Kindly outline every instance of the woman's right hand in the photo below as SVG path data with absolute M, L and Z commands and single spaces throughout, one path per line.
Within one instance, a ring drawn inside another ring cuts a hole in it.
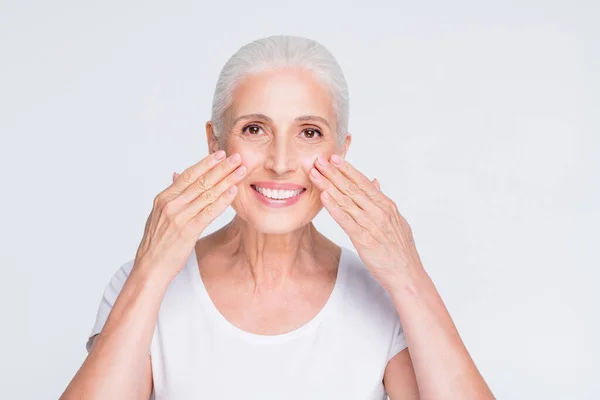
M 244 177 L 247 171 L 245 166 L 241 165 L 241 157 L 237 152 L 226 159 L 224 150 L 219 150 L 209 155 L 196 164 L 183 171 L 180 175 L 174 174 L 173 183 L 155 197 L 152 210 L 147 220 L 143 237 L 136 254 L 134 268 L 140 270 L 156 279 L 164 279 L 169 283 L 184 266 L 197 241 L 206 227 L 230 205 L 237 193 L 237 185 Z

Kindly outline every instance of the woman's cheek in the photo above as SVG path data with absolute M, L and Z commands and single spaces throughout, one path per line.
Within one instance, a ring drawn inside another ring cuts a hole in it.
M 311 153 L 313 154 L 308 154 L 302 158 L 301 162 L 303 171 L 308 175 L 308 174 L 315 163 L 317 158 L 320 154 L 318 153 Z
M 315 166 L 316 161 L 319 156 L 326 160 L 329 160 L 330 156 L 335 153 L 332 151 L 320 151 L 316 152 L 312 152 L 305 157 L 302 162 L 302 167 L 307 175 L 309 174 L 311 169 Z
M 241 149 L 236 151 L 240 153 L 243 165 L 246 166 L 248 172 L 246 176 L 250 176 L 255 169 L 263 163 L 264 157 L 262 153 L 258 151 L 254 151 L 250 149 Z

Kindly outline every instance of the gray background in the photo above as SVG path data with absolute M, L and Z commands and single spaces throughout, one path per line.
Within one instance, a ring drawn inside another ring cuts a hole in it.
M 171 176 L 207 155 L 204 130 L 218 73 L 230 54 L 255 38 L 281 33 L 303 35 L 319 40 L 334 53 L 346 74 L 351 94 L 350 131 L 355 135 L 347 159 L 370 177 L 376 177 L 411 225 L 425 266 L 436 283 L 474 360 L 499 399 L 600 399 L 598 295 L 598 236 L 600 190 L 598 186 L 600 31 L 598 2 L 523 1 L 487 3 L 471 1 L 333 3 L 324 1 L 281 2 L 119 1 L 88 2 L 59 0 L 0 2 L 0 113 L 2 194 L 0 308 L 0 385 L 3 399 L 56 399 L 86 357 L 84 346 L 105 285 L 119 266 L 134 257 L 154 196 L 170 183 Z M 317 227 L 341 245 L 352 245 L 325 210 L 316 218 Z M 231 218 L 231 209 L 206 231 L 213 231 Z

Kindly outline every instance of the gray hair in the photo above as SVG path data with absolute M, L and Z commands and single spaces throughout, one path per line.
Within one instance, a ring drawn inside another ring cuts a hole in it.
M 317 41 L 302 37 L 286 35 L 275 35 L 253 41 L 243 46 L 226 62 L 219 76 L 213 99 L 211 120 L 213 124 L 213 133 L 222 144 L 222 133 L 226 128 L 226 114 L 232 103 L 232 95 L 236 85 L 243 80 L 246 75 L 284 67 L 298 67 L 307 69 L 328 88 L 332 96 L 333 102 L 332 106 L 336 117 L 338 143 L 342 143 L 347 131 L 349 114 L 349 95 L 346 81 L 340 66 L 330 51 Z

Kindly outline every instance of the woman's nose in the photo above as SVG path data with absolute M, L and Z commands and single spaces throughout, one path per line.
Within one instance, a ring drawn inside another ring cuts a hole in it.
M 283 175 L 288 172 L 293 171 L 297 168 L 297 155 L 292 143 L 282 140 L 274 140 L 269 147 L 267 156 L 265 162 L 265 167 L 273 171 L 278 175 Z

